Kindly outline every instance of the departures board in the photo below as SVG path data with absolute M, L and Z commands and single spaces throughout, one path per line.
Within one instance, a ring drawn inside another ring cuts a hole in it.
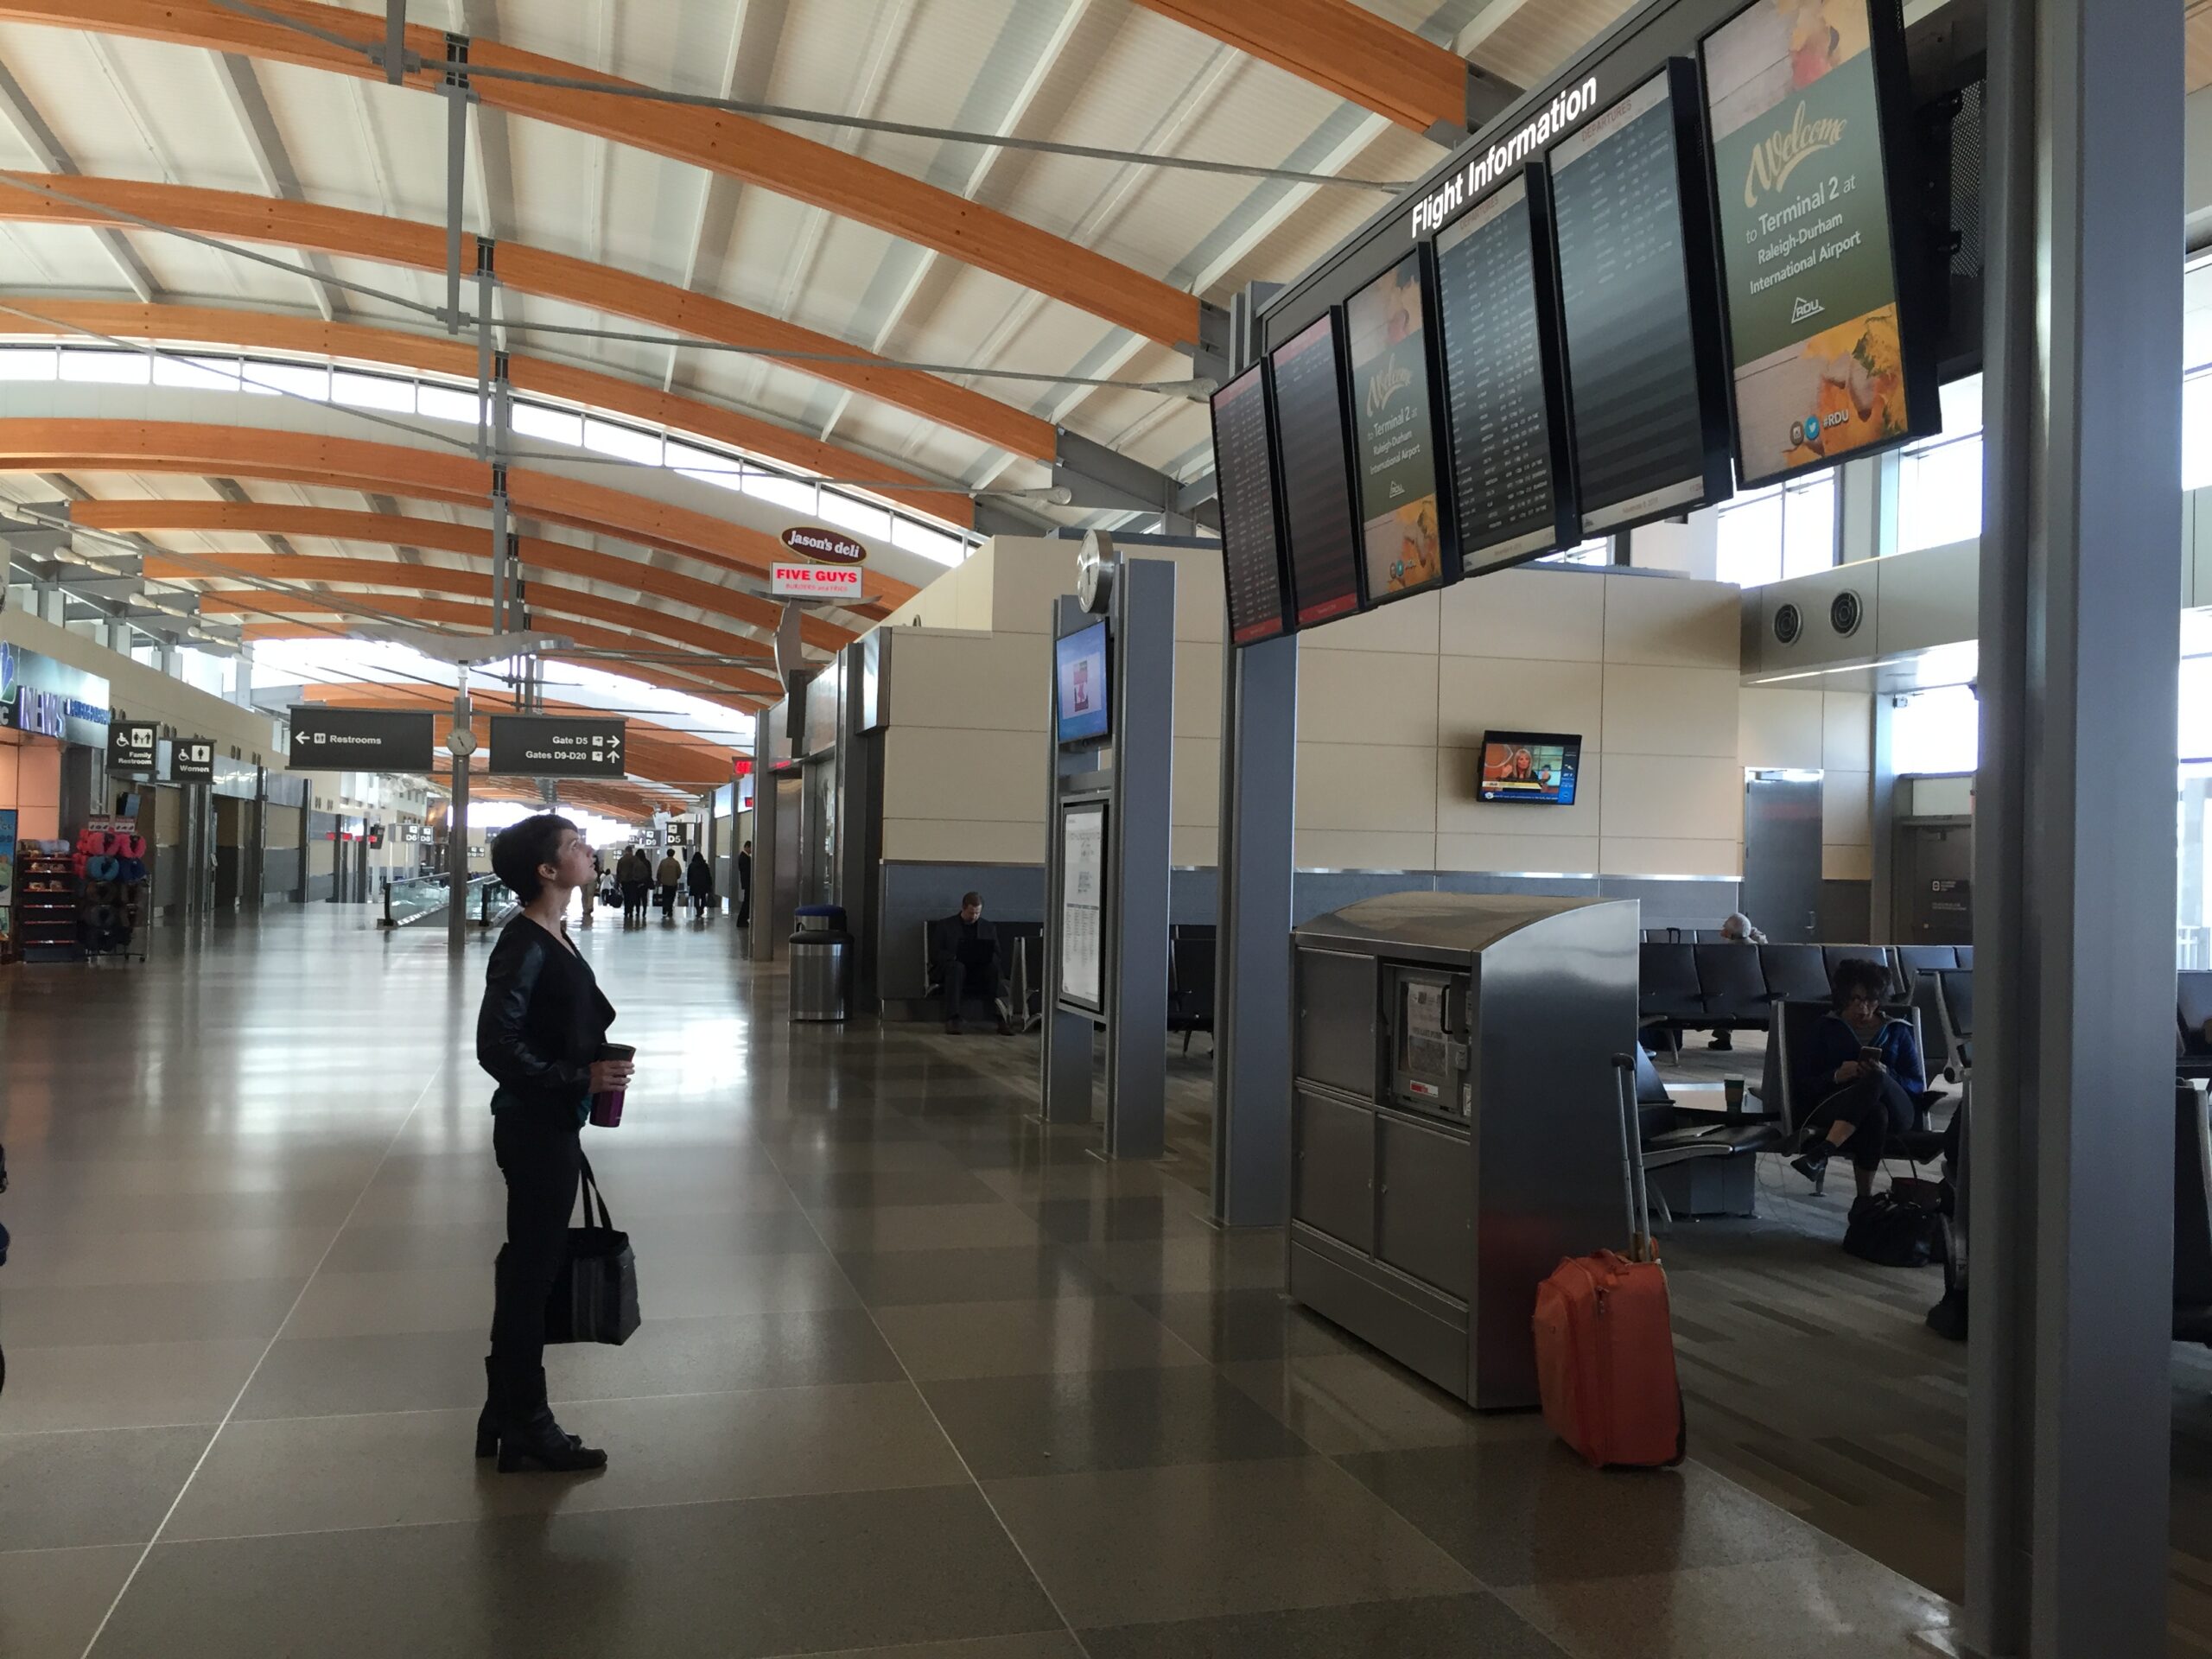
M 1554 146 L 1549 158 L 1561 321 L 1569 388 L 1573 459 L 1586 533 L 1611 531 L 1700 506 L 1729 491 L 1727 406 L 1703 156 L 1685 155 L 1685 138 L 1696 139 L 1696 76 L 1692 65 L 1677 59 L 1601 116 Z
M 1232 640 L 1239 646 L 1275 636 L 1285 631 L 1285 605 L 1266 380 L 1262 369 L 1256 365 L 1224 386 L 1213 397 L 1211 409 L 1223 534 L 1226 601 Z
M 1356 612 L 1362 607 L 1358 528 L 1353 504 L 1351 466 L 1351 447 L 1336 314 L 1332 311 L 1276 349 L 1271 359 L 1286 543 L 1298 626 L 1305 627 Z
M 1568 458 L 1565 403 L 1542 198 L 1545 175 L 1533 168 L 1505 182 L 1443 231 L 1435 240 L 1452 474 L 1463 571 L 1471 575 L 1523 561 L 1580 540 Z

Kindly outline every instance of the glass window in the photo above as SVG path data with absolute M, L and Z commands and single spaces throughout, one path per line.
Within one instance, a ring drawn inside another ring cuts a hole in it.
M 420 414 L 431 418 L 452 422 L 473 427 L 478 423 L 480 403 L 473 391 L 464 391 L 426 383 L 417 386 L 417 405 Z
M 798 513 L 814 514 L 817 511 L 817 487 L 813 484 L 771 472 L 747 470 L 743 476 L 741 486 L 745 493 Z
M 386 376 L 339 370 L 332 374 L 331 401 L 338 404 L 391 412 L 413 413 L 415 409 L 415 383 Z
M 515 400 L 511 406 L 511 424 L 514 434 L 580 448 L 582 443 L 582 416 L 562 411 L 540 404 Z
M 892 525 L 892 540 L 895 546 L 923 556 L 949 566 L 959 564 L 966 556 L 966 543 L 961 537 L 932 529 L 911 519 L 898 517 Z
M 247 360 L 243 365 L 241 379 L 244 390 L 249 393 L 274 396 L 285 394 L 327 402 L 329 395 L 329 372 L 327 366 Z
M 1610 566 L 1613 562 L 1612 542 L 1611 537 L 1602 537 L 1581 543 L 1573 548 L 1547 555 L 1533 563 L 1540 563 Z
M 1716 511 L 1716 577 L 1747 588 L 1834 567 L 1838 549 L 1835 474 L 1825 470 L 1787 484 L 1741 493 Z
M 57 378 L 57 351 L 54 346 L 29 347 L 16 346 L 0 350 L 0 381 L 52 381 Z
M 220 357 L 186 357 L 167 354 L 154 359 L 153 382 L 158 385 L 235 392 L 239 389 L 239 360 Z
M 1983 442 L 1980 430 L 1907 448 L 1900 460 L 1898 511 L 1898 551 L 1909 551 L 1968 540 L 1979 537 L 1982 521 Z
M 741 488 L 741 461 L 736 456 L 670 438 L 664 445 L 664 465 L 686 477 L 733 490 Z
M 859 534 L 881 540 L 888 538 L 890 514 L 886 509 L 869 505 L 833 491 L 821 491 L 819 513 L 828 522 Z
M 1783 575 L 1786 579 L 1834 567 L 1838 557 L 1838 528 L 1836 474 L 1831 469 L 1785 485 L 1782 550 Z
M 623 424 L 588 417 L 584 423 L 583 447 L 599 454 L 643 465 L 659 467 L 662 461 L 662 440 L 660 435 Z
M 60 378 L 66 382 L 135 385 L 145 385 L 150 382 L 149 359 L 146 354 L 136 352 L 64 347 L 60 349 Z
M 1938 688 L 1900 696 L 1893 707 L 1891 734 L 1892 766 L 1897 773 L 1964 773 L 1977 769 L 1979 747 L 1979 701 L 1971 688 L 1962 685 Z
M 2183 389 L 2182 419 L 2182 483 L 2186 490 L 2212 485 L 2212 372 L 2201 372 L 2184 379 Z

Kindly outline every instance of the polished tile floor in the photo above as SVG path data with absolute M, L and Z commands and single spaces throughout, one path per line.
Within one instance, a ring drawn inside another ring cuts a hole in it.
M 740 961 L 728 925 L 594 928 L 581 936 L 640 1057 L 627 1124 L 587 1142 L 618 1222 L 634 1236 L 647 1322 L 626 1347 L 554 1350 L 548 1366 L 563 1419 L 613 1455 L 596 1478 L 498 1478 L 467 1456 L 502 1202 L 470 1036 L 486 944 L 454 970 L 437 936 L 379 937 L 361 912 L 315 905 L 194 937 L 163 933 L 149 965 L 0 971 L 0 1128 L 16 1179 L 0 1210 L 16 1242 L 0 1278 L 0 1654 L 10 1658 L 872 1655 L 885 1659 L 1302 1659 L 1304 1656 L 1831 1659 L 1899 1654 L 1945 1615 L 1930 1594 L 1713 1471 L 1597 1476 L 1551 1441 L 1533 1415 L 1478 1418 L 1281 1299 L 1279 1241 L 1211 1230 L 1192 1157 L 1116 1167 L 1090 1156 L 1090 1133 L 1045 1130 L 1024 1115 L 1033 1040 L 788 1025 L 780 976 Z

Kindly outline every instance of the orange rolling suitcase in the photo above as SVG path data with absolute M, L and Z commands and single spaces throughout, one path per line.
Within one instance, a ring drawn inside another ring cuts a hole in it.
M 1539 1287 L 1534 1323 L 1539 1384 L 1544 1418 L 1557 1434 L 1594 1466 L 1663 1467 L 1679 1463 L 1686 1453 L 1686 1427 L 1677 1376 L 1666 1280 L 1651 1247 L 1631 1058 L 1614 1057 L 1620 1084 L 1624 1173 L 1631 1243 L 1627 1256 L 1608 1250 L 1566 1261 Z

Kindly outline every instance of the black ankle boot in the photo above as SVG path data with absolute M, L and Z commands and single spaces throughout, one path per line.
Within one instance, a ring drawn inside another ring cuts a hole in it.
M 497 1470 L 502 1473 L 523 1471 L 579 1472 L 602 1469 L 608 1460 L 604 1451 L 583 1446 L 580 1440 L 563 1432 L 550 1410 L 543 1369 L 537 1366 L 505 1374 L 500 1406 Z
M 499 1441 L 498 1405 L 499 1395 L 493 1359 L 487 1357 L 485 1362 L 486 1385 L 486 1401 L 477 1421 L 474 1455 L 479 1459 L 493 1457 L 497 1453 Z
M 1815 1195 L 1823 1190 L 1828 1150 L 1822 1146 L 1792 1160 L 1791 1166 L 1807 1178 L 1812 1184 Z

